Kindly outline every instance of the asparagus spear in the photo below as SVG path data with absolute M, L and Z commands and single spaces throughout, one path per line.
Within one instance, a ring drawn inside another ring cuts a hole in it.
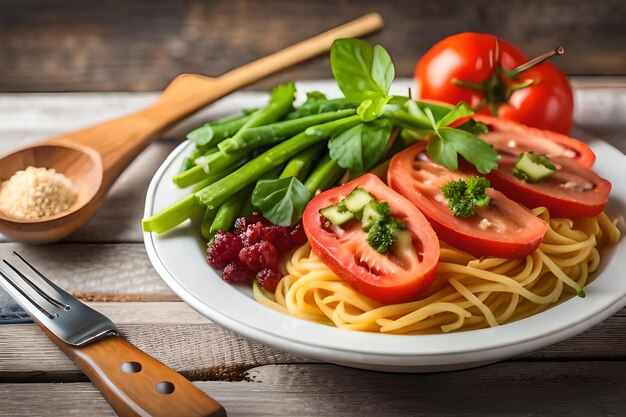
M 234 223 L 238 215 L 245 203 L 246 199 L 249 199 L 253 188 L 252 186 L 248 186 L 237 193 L 220 206 L 210 227 L 209 238 L 210 241 L 218 230 L 230 230 Z
M 209 233 L 210 241 L 218 230 L 230 230 L 233 226 L 237 217 L 238 217 L 248 201 L 251 201 L 251 195 L 255 185 L 250 185 L 237 193 L 219 207 L 210 228 Z M 264 175 L 263 178 L 274 178 L 280 172 L 280 168 L 275 168 Z
M 304 185 L 311 193 L 313 196 L 318 190 L 323 191 L 329 188 L 339 180 L 345 171 L 345 170 L 338 165 L 334 160 L 332 160 L 327 152 L 322 158 L 304 184 Z
M 335 133 L 357 125 L 360 121 L 359 116 L 351 116 L 346 118 L 311 127 L 290 139 L 279 144 L 249 162 L 234 172 L 196 193 L 201 203 L 209 207 L 217 207 L 240 190 L 253 182 L 266 172 L 282 164 L 303 150 L 327 139 Z
M 204 216 L 202 220 L 200 230 L 202 235 L 207 241 L 211 240 L 213 236 L 211 232 L 211 227 L 216 216 L 218 210 L 216 209 L 206 208 Z
M 346 109 L 333 112 L 322 113 L 291 120 L 279 122 L 250 129 L 240 133 L 229 139 L 225 140 L 218 145 L 219 149 L 226 153 L 232 153 L 244 149 L 251 149 L 262 146 L 274 144 L 305 130 L 306 128 L 350 116 L 356 114 L 356 110 L 352 109 Z
M 307 100 L 303 105 L 286 115 L 286 120 L 297 119 L 306 116 L 346 109 L 356 109 L 359 103 L 343 98 L 335 99 L 330 99 L 323 98 L 319 99 Z
M 178 187 L 183 188 L 193 184 L 213 178 L 216 180 L 224 176 L 226 171 L 231 167 L 240 165 L 241 161 L 246 160 L 247 151 L 243 150 L 236 153 L 226 154 L 220 151 L 205 156 L 201 164 L 195 166 L 187 171 L 177 174 L 173 177 L 173 181 Z
M 142 219 L 142 228 L 144 232 L 151 232 L 162 233 L 169 230 L 192 216 L 195 212 L 201 210 L 202 206 L 198 201 L 195 195 L 193 193 L 184 199 L 163 210 L 157 214 L 147 218 Z
M 279 178 L 295 177 L 302 181 L 307 174 L 314 161 L 321 152 L 324 147 L 324 144 L 320 144 L 309 148 L 301 152 L 292 158 L 286 165 Z
M 222 204 L 236 193 L 248 185 L 253 183 L 265 173 L 281 165 L 300 152 L 314 145 L 326 140 L 336 132 L 346 130 L 360 123 L 360 119 L 357 115 L 312 127 L 288 140 L 277 145 L 256 158 L 250 161 L 232 173 L 181 201 L 150 217 L 143 220 L 141 225 L 146 232 L 154 231 L 159 233 L 169 230 L 182 222 L 193 214 L 202 204 L 209 207 L 215 208 Z
M 295 88 L 292 82 L 287 84 L 277 86 L 271 93 L 269 104 L 265 107 L 253 112 L 231 139 L 240 142 L 239 138 L 252 128 L 275 122 L 283 117 L 286 113 L 292 109 L 292 104 L 295 94 Z M 211 153 L 204 157 L 203 163 L 199 164 L 194 167 L 176 175 L 174 179 L 175 184 L 182 188 L 196 183 L 206 178 L 211 174 L 225 169 L 234 164 L 239 160 L 245 157 L 249 150 L 243 149 L 227 154 L 221 151 Z
M 231 116 L 227 118 L 208 123 L 192 131 L 187 135 L 187 139 L 193 142 L 198 146 L 211 147 L 225 139 L 230 137 L 243 127 L 246 122 L 251 119 L 253 113 L 249 113 L 241 116 L 233 117 Z

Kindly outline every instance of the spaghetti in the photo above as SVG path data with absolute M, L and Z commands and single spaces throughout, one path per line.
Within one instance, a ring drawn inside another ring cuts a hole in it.
M 274 294 L 268 293 L 255 282 L 254 297 L 262 304 L 298 318 L 352 330 L 397 334 L 423 334 L 470 330 L 495 326 L 528 317 L 563 301 L 578 293 L 583 296 L 582 289 L 587 283 L 591 274 L 597 270 L 600 261 L 599 246 L 617 242 L 620 236 L 617 220 L 612 222 L 605 213 L 592 218 L 576 220 L 564 219 L 551 219 L 546 208 L 537 208 L 531 212 L 549 225 L 543 241 L 537 250 L 525 258 L 517 259 L 483 258 L 477 259 L 466 253 L 442 243 L 437 279 L 420 299 L 409 303 L 384 305 L 357 292 L 321 262 L 307 244 L 297 249 L 283 265 L 285 275 L 279 283 Z

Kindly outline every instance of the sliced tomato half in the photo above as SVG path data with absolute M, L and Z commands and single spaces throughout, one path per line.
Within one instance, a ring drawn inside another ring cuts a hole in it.
M 523 152 L 532 151 L 546 156 L 550 158 L 557 157 L 566 157 L 587 168 L 591 168 L 596 158 L 594 152 L 584 143 L 578 140 L 559 133 L 534 128 L 515 122 L 496 118 L 476 113 L 473 117 L 476 121 L 487 124 L 490 130 L 487 134 L 481 135 L 482 139 L 490 143 L 501 153 L 506 153 L 516 156 Z
M 478 210 L 477 214 L 468 218 L 454 216 L 447 207 L 447 201 L 439 188 L 453 180 L 464 179 L 474 175 L 471 170 L 462 170 L 452 171 L 429 159 L 425 151 L 426 143 L 418 143 L 395 155 L 392 159 L 388 173 L 388 183 L 395 190 L 411 201 L 427 217 L 440 239 L 454 247 L 465 251 L 475 256 L 490 256 L 506 258 L 524 257 L 534 251 L 539 245 L 547 228 L 546 224 L 514 201 L 492 188 L 488 188 L 485 192 L 491 199 L 490 205 Z
M 387 186 L 376 175 L 366 174 L 357 179 L 319 194 L 307 205 L 303 215 L 303 226 L 313 251 L 328 267 L 360 293 L 384 303 L 399 303 L 415 299 L 416 295 L 427 288 L 435 279 L 439 256 L 439 242 L 435 233 L 423 214 L 410 202 Z M 360 222 L 356 220 L 341 226 L 334 226 L 320 214 L 320 210 L 339 202 L 357 187 L 365 189 L 379 201 L 385 201 L 390 205 L 391 215 L 400 220 L 405 224 L 411 236 L 411 241 L 400 242 L 399 238 L 387 253 L 381 254 L 370 247 L 366 240 L 367 232 L 363 231 Z
M 578 218 L 591 217 L 600 214 L 606 206 L 611 188 L 611 183 L 589 170 L 564 157 L 550 158 L 557 170 L 554 174 L 537 183 L 529 183 L 511 174 L 518 158 L 501 153 L 498 169 L 486 175 L 495 188 L 502 191 L 505 195 L 529 208 L 547 207 L 552 217 Z

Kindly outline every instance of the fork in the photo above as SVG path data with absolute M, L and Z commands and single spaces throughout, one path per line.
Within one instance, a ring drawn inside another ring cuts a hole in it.
M 16 259 L 13 264 L 4 258 L 0 270 L 0 284 L 29 314 L 55 344 L 75 362 L 100 391 L 119 416 L 172 416 L 189 417 L 204 416 L 208 417 L 227 416 L 222 406 L 178 373 L 142 351 L 121 337 L 114 323 L 105 316 L 84 304 L 53 283 L 22 256 L 14 251 Z

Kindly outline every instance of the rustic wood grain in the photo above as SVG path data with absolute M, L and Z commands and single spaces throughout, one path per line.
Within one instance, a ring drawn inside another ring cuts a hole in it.
M 626 414 L 626 380 L 622 377 L 626 369 L 626 362 L 586 362 L 504 363 L 476 369 L 451 373 L 395 375 L 349 369 L 331 365 L 273 365 L 256 368 L 248 372 L 248 381 L 234 382 L 196 382 L 197 386 L 223 404 L 230 417 L 245 416 L 294 416 L 305 417 L 357 415 L 361 417 L 414 416 L 499 416 L 508 415 L 525 416 L 582 417 L 618 416 Z M 0 397 L 4 399 L 1 415 L 43 417 L 75 414 L 77 410 L 88 410 L 90 415 L 111 416 L 115 414 L 93 386 L 88 383 L 67 383 L 63 384 L 0 384 Z
M 148 258 L 143 244 L 62 244 L 42 246 L 33 246 L 6 242 L 0 244 L 0 256 L 10 259 L 12 252 L 16 251 L 32 263 L 47 276 L 68 291 L 90 293 L 135 294 L 149 296 L 153 299 L 176 299 L 173 294 L 152 267 Z
M 110 317 L 133 344 L 174 369 L 195 380 L 231 378 L 233 370 L 244 370 L 263 365 L 308 362 L 306 360 L 266 346 L 246 340 L 202 317 L 182 302 L 164 302 L 132 303 L 93 303 L 94 307 Z M 84 377 L 72 362 L 33 324 L 0 325 L 0 381 L 85 381 Z M 554 360 L 565 361 L 599 360 L 608 361 L 626 361 L 626 310 L 622 310 L 611 318 L 577 337 L 512 359 L 521 362 Z
M 46 1 L 42 0 L 6 0 L 0 3 L 0 91 L 89 91 L 160 90 L 179 73 L 188 72 L 216 75 L 363 14 L 378 10 L 386 21 L 386 30 L 370 39 L 387 47 L 395 61 L 398 76 L 411 76 L 416 60 L 437 41 L 450 34 L 466 31 L 493 33 L 516 44 L 529 55 L 537 55 L 559 44 L 565 46 L 568 53 L 557 62 L 569 74 L 626 74 L 626 28 L 623 23 L 626 4 L 619 0 L 576 0 L 507 2 L 484 0 L 469 2 L 458 0 L 396 0 L 384 2 L 369 0 L 332 2 L 327 0 L 310 0 L 306 2 L 237 0 L 134 1 L 112 0 L 92 3 L 88 8 L 79 0 Z M 271 78 L 259 85 L 266 88 L 284 80 L 326 78 L 330 75 L 327 58 L 321 58 Z

